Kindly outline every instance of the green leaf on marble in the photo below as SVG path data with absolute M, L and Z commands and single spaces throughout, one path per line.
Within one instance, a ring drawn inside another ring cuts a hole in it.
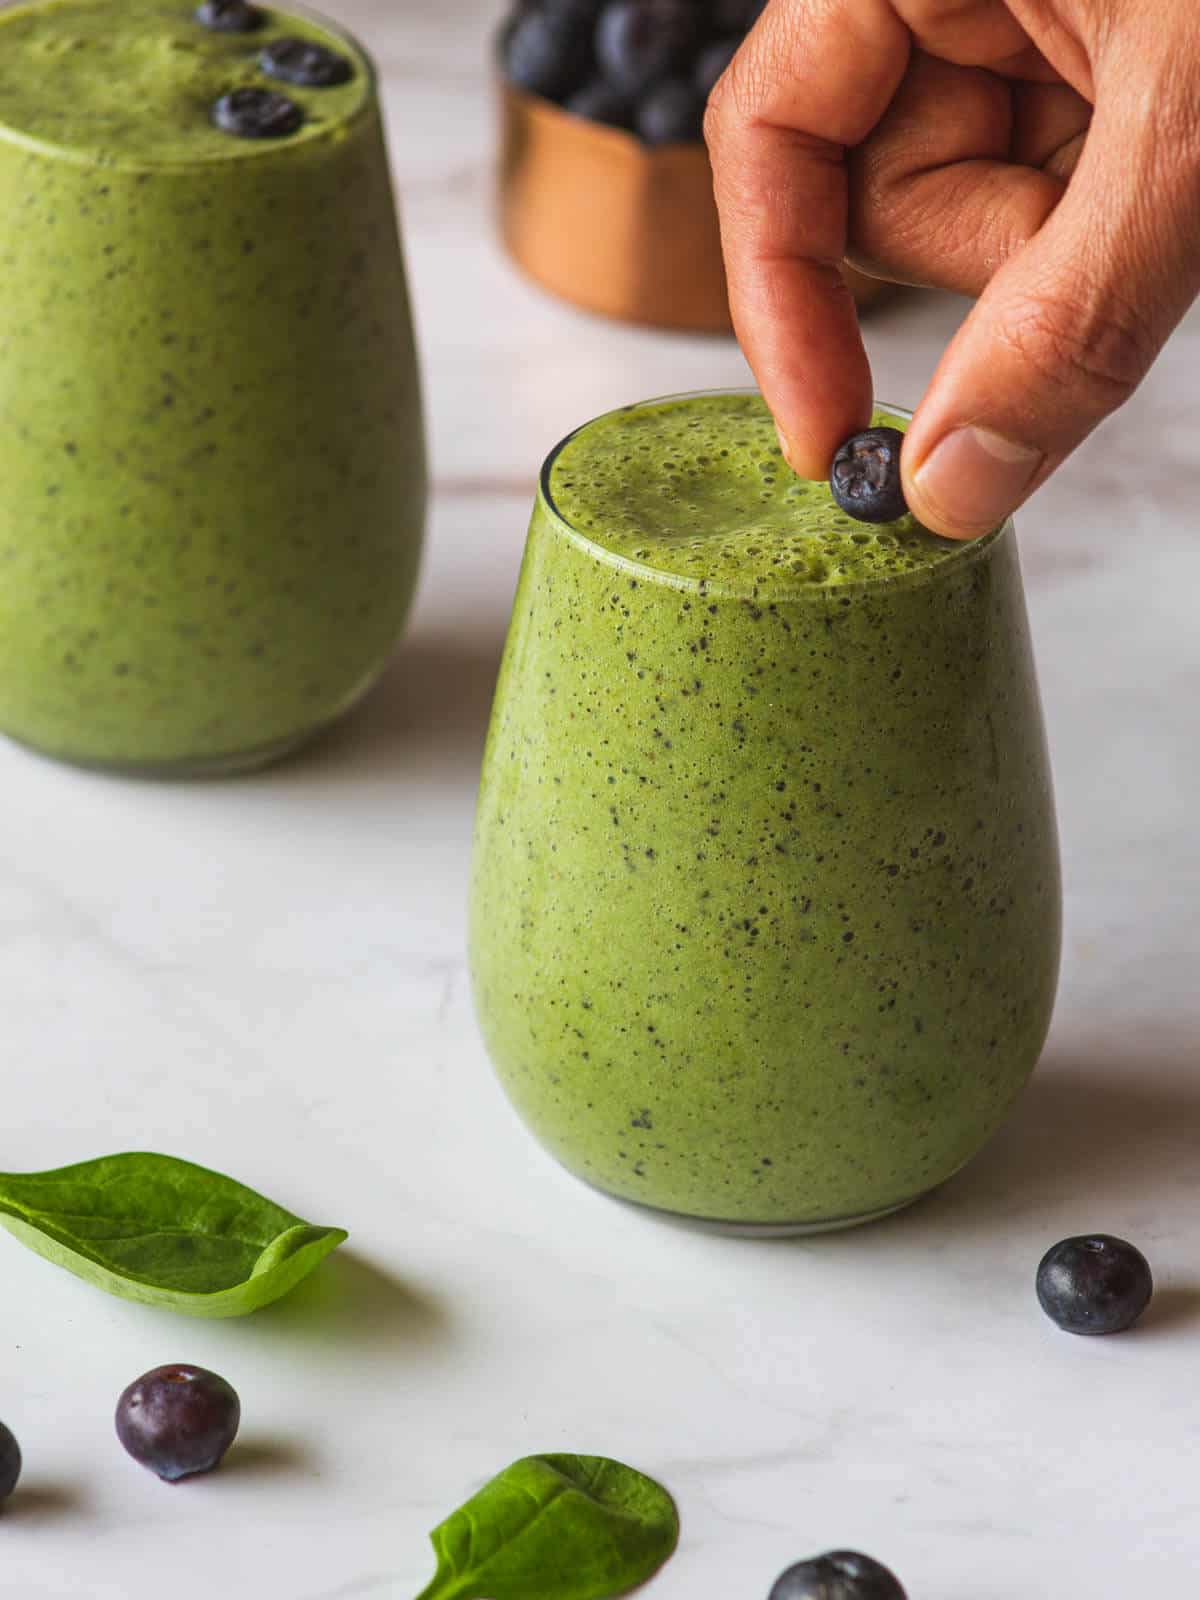
M 155 1153 L 122 1153 L 42 1173 L 0 1174 L 0 1224 L 36 1252 L 113 1295 L 193 1316 L 219 1318 L 248 1314 L 286 1294 L 348 1236 L 344 1230 L 310 1225 L 234 1179 L 186 1161 Z
M 673 1553 L 679 1538 L 679 1519 L 673 1500 L 659 1484 L 632 1468 L 604 1457 L 551 1454 L 521 1458 L 492 1479 L 430 1535 L 438 1560 L 437 1575 L 417 1600 L 610 1600 L 646 1582 Z

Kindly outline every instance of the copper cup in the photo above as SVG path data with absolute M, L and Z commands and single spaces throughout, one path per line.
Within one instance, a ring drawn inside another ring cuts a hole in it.
M 584 120 L 541 98 L 522 91 L 500 77 L 501 147 L 499 207 L 502 241 L 513 260 L 530 278 L 560 297 L 583 308 L 624 321 L 683 331 L 728 333 L 731 325 L 708 151 L 701 142 L 649 148 L 628 132 Z M 844 271 L 860 309 L 887 293 L 891 286 L 845 267 Z

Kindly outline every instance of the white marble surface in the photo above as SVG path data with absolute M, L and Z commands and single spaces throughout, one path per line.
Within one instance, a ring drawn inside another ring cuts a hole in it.
M 963 1176 L 906 1215 L 857 1233 L 789 1244 L 730 1242 L 656 1222 L 604 1201 L 558 1171 L 517 1125 L 491 1078 L 472 1019 L 464 973 L 463 907 L 474 787 L 492 682 L 538 461 L 561 432 L 613 402 L 738 379 L 744 369 L 731 343 L 649 335 L 592 321 L 546 300 L 512 274 L 493 244 L 488 213 L 491 127 L 483 42 L 494 9 L 468 0 L 329 0 L 382 61 L 428 385 L 436 486 L 430 553 L 414 627 L 388 680 L 350 722 L 303 758 L 254 779 L 174 787 L 91 777 L 0 747 L 0 1009 L 5 1067 L 0 1167 L 41 1169 L 117 1148 L 167 1149 L 232 1172 L 316 1220 L 345 1224 L 352 1243 L 285 1303 L 241 1323 L 192 1323 L 106 1298 L 0 1237 L 0 1412 L 26 1448 L 24 1484 L 0 1520 L 0 1594 L 109 1600 L 412 1597 L 432 1571 L 425 1532 L 491 1472 L 530 1450 L 574 1449 L 619 1455 L 662 1477 L 680 1500 L 682 1548 L 651 1590 L 657 1600 L 757 1600 L 788 1561 L 838 1543 L 865 1547 L 895 1565 L 914 1600 L 1184 1594 L 1200 1564 L 1193 1456 L 1200 1437 L 1200 1272 L 1197 715 L 1200 698 L 1200 316 L 1192 316 L 1139 396 L 1024 514 L 1022 544 L 1057 777 L 1066 866 L 1067 942 L 1060 1004 L 1044 1064 L 1009 1127 Z M 243 1438 L 220 1474 L 169 1489 L 125 1459 L 112 1435 L 111 1407 L 126 1380 L 174 1358 L 216 1367 L 242 1392 Z M 1154 1260 L 1161 1291 L 1141 1331 L 1092 1342 L 1057 1334 L 1033 1303 L 1032 1269 L 1047 1243 L 1085 1227 L 1132 1235 Z M 914 299 L 878 319 L 870 335 L 881 393 L 912 402 L 963 308 L 950 300 Z

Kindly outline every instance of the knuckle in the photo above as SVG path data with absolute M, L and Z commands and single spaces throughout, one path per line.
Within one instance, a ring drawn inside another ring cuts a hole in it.
M 1134 393 L 1152 362 L 1156 345 L 1143 319 L 1130 307 L 1109 301 L 1091 306 L 1048 295 L 1011 308 L 1000 335 L 1007 347 L 1051 389 L 1069 393 L 1077 401 L 1081 391 L 1090 394 L 1101 414 L 1116 409 Z
M 725 80 L 729 74 L 725 74 L 717 83 L 710 94 L 704 114 L 703 127 L 703 136 L 711 154 L 718 155 L 723 148 L 722 142 L 729 115 L 729 93 Z
M 747 59 L 747 51 L 742 51 L 730 64 L 710 92 L 704 116 L 704 137 L 711 153 L 719 159 L 728 153 L 737 141 L 738 135 L 753 123 L 762 93 L 759 78 L 752 59 Z
M 1154 91 L 1154 114 L 1146 130 L 1154 142 L 1154 160 L 1164 162 L 1167 168 L 1195 177 L 1200 177 L 1200 98 L 1196 93 L 1196 61 L 1189 53 L 1178 52 L 1167 57 L 1162 66 Z

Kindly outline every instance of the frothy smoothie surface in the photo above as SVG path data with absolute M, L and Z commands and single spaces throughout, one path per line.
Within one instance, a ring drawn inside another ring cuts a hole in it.
M 264 7 L 261 26 L 242 34 L 219 33 L 204 27 L 195 19 L 193 0 L 40 0 L 0 14 L 0 135 L 51 145 L 79 159 L 108 164 L 150 166 L 262 159 L 302 143 L 327 139 L 359 113 L 371 100 L 369 63 L 350 41 L 313 21 Z M 300 129 L 283 140 L 235 138 L 212 124 L 212 109 L 220 97 L 245 86 L 286 94 L 305 114 Z M 327 87 L 305 87 L 273 78 L 263 71 L 259 59 L 265 46 L 282 37 L 296 37 L 325 46 L 350 62 L 352 70 L 346 82 Z
M 608 414 L 570 436 L 551 463 L 548 487 L 552 503 L 567 524 L 603 548 L 661 572 L 710 583 L 737 593 L 769 598 L 812 586 L 825 587 L 916 573 L 963 554 L 966 546 L 936 537 L 910 516 L 879 526 L 864 525 L 839 510 L 827 485 L 798 479 L 783 459 L 769 410 L 757 394 L 736 393 L 695 396 L 638 405 Z M 904 428 L 906 419 L 880 410 L 874 422 Z

